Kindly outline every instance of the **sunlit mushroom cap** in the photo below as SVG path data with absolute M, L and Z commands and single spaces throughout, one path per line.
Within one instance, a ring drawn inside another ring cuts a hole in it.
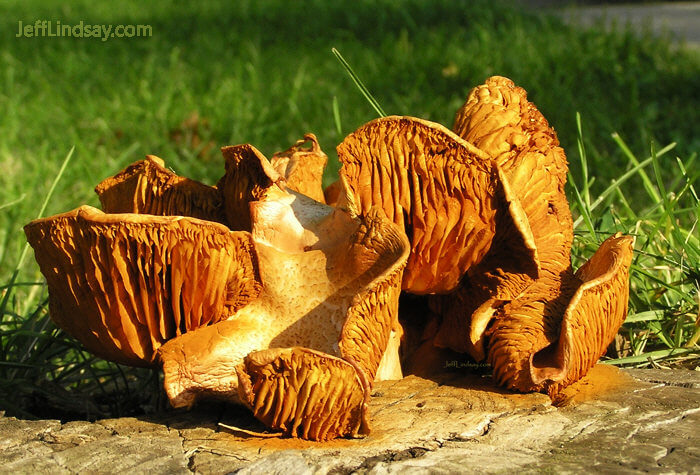
M 496 246 L 478 267 L 472 270 L 472 277 L 452 294 L 433 299 L 432 305 L 439 307 L 443 323 L 435 339 L 437 345 L 468 353 L 477 360 L 485 359 L 484 332 L 500 306 L 520 296 L 522 292 L 541 291 L 546 284 L 554 291 L 562 285 L 561 279 L 571 274 L 570 250 L 573 239 L 573 224 L 564 189 L 567 175 L 567 160 L 555 133 L 533 103 L 529 102 L 525 91 L 506 78 L 495 76 L 471 91 L 465 103 L 456 115 L 454 129 L 456 133 L 488 154 L 502 171 L 513 194 L 521 205 L 532 232 L 532 241 L 539 263 L 539 283 L 530 289 L 534 282 L 514 266 L 518 261 L 518 253 L 500 245 Z
M 529 220 L 543 272 L 557 273 L 570 267 L 570 249 L 573 238 L 573 228 L 571 216 L 564 189 L 568 170 L 566 157 L 555 132 L 533 103 L 528 101 L 526 92 L 507 78 L 495 76 L 473 89 L 455 118 L 454 131 L 462 138 L 478 147 L 492 157 L 503 171 Z
M 223 223 L 224 218 L 220 192 L 215 188 L 187 178 L 178 176 L 164 166 L 164 160 L 149 154 L 145 159 L 134 163 L 116 175 L 103 180 L 95 189 L 105 213 L 129 213 L 171 216 L 186 216 Z
M 156 351 L 163 343 L 182 334 L 226 319 L 256 297 L 260 291 L 260 280 L 251 238 L 248 233 L 232 232 L 223 225 L 193 218 L 127 214 L 106 214 L 86 205 L 71 212 L 34 221 L 25 226 L 25 232 L 48 284 L 51 316 L 57 325 L 79 340 L 92 352 L 109 360 L 137 366 L 154 365 Z
M 402 231 L 374 208 L 359 216 L 345 208 L 327 206 L 287 187 L 285 182 L 270 166 L 265 157 L 250 146 L 223 149 L 229 152 L 227 174 L 223 179 L 224 205 L 232 216 L 247 217 L 260 271 L 262 286 L 260 296 L 227 320 L 216 325 L 185 334 L 168 342 L 158 351 L 164 368 L 166 390 L 174 406 L 191 406 L 199 396 L 221 397 L 249 404 L 259 418 L 272 427 L 296 435 L 317 439 L 354 434 L 358 429 L 358 414 L 364 414 L 365 383 L 358 385 L 357 381 L 372 381 L 384 356 L 392 330 L 398 327 L 398 298 L 402 273 L 408 254 L 408 243 Z M 294 385 L 304 381 L 322 381 L 310 401 L 303 392 L 297 393 Z M 286 367 L 274 382 L 259 382 L 269 364 L 273 368 Z M 306 411 L 291 417 L 286 411 L 296 403 Z M 314 402 L 319 396 L 334 403 L 333 409 Z M 279 388 L 292 390 L 280 399 Z
M 411 243 L 411 251 L 403 280 L 403 289 L 415 293 L 441 293 L 453 291 L 467 271 L 483 260 L 491 246 L 502 218 L 506 240 L 516 242 L 523 262 L 536 263 L 537 257 L 532 244 L 531 230 L 519 203 L 505 182 L 505 177 L 485 153 L 457 136 L 441 125 L 415 118 L 394 116 L 375 120 L 366 124 L 350 135 L 338 146 L 338 155 L 342 164 L 340 175 L 347 184 L 347 190 L 361 212 L 375 206 L 382 209 L 389 219 L 405 230 Z
M 323 173 L 328 160 L 327 155 L 322 151 L 315 135 L 310 133 L 304 135 L 304 138 L 298 141 L 288 149 L 282 152 L 275 153 L 269 161 L 276 171 L 286 179 L 286 186 L 321 203 L 325 203 L 323 187 Z M 309 147 L 304 146 L 309 143 Z
M 265 156 L 253 146 L 248 144 L 223 147 L 221 150 L 225 160 L 225 175 L 217 182 L 217 187 L 221 192 L 224 198 L 224 211 L 228 226 L 234 230 L 243 230 L 250 231 L 252 226 L 249 206 L 250 202 L 263 198 L 268 188 L 274 184 L 283 183 L 284 179 L 272 166 Z
M 500 384 L 522 391 L 546 389 L 552 394 L 583 377 L 603 354 L 626 318 L 629 289 L 629 269 L 633 254 L 633 238 L 618 233 L 604 241 L 594 255 L 570 279 L 559 288 L 537 288 L 505 308 L 502 317 L 498 319 L 491 330 L 489 360 L 494 369 L 494 376 Z M 548 291 L 558 295 L 548 295 Z
M 582 283 L 571 299 L 563 317 L 560 336 L 555 349 L 551 351 L 544 350 L 532 357 L 531 376 L 535 384 L 546 382 L 550 393 L 554 393 L 583 377 L 605 352 L 624 322 L 627 315 L 629 295 L 629 270 L 633 255 L 633 238 L 618 233 L 603 242 L 596 252 L 574 275 Z
M 345 360 L 323 353 L 299 347 L 282 349 L 269 349 L 249 354 L 238 368 L 238 372 L 241 376 L 239 390 L 241 399 L 263 423 L 290 436 L 322 441 L 342 436 L 354 436 L 368 433 L 367 410 L 370 387 L 363 373 Z

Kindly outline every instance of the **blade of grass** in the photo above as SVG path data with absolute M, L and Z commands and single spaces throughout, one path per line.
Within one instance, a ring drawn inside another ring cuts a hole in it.
M 653 157 L 649 157 L 639 163 L 612 182 L 612 184 L 602 192 L 590 206 L 590 210 L 592 211 L 602 204 L 605 199 L 612 193 L 616 191 L 621 185 L 641 170 L 652 162 Z M 657 156 L 661 156 L 674 148 L 676 144 L 672 143 L 657 152 Z M 578 217 L 574 224 L 574 228 L 577 228 L 581 223 L 584 218 L 583 215 Z
M 685 178 L 688 185 L 692 194 L 695 199 L 696 203 L 700 202 L 700 199 L 693 185 L 692 184 L 693 182 L 690 177 L 689 177 L 685 166 L 679 157 L 676 157 L 677 162 L 684 178 Z M 691 165 L 695 157 L 692 158 L 690 165 Z
M 0 205 L 0 210 L 7 208 L 19 203 L 25 199 L 26 195 L 27 194 L 22 194 L 20 197 L 7 203 Z
M 666 358 L 674 356 L 680 356 L 688 354 L 692 352 L 697 352 L 697 350 L 693 351 L 692 349 L 670 349 L 666 350 L 659 350 L 632 356 L 602 361 L 604 364 L 618 365 L 640 363 L 647 363 L 650 357 L 653 360 Z
M 668 218 L 673 222 L 674 220 L 670 218 L 673 211 L 673 207 L 668 195 L 662 176 L 658 159 L 653 142 L 651 143 L 651 153 L 653 169 L 656 182 L 657 189 L 661 194 L 664 206 L 664 218 Z
M 40 209 L 40 210 L 35 219 L 39 219 L 43 216 L 45 211 L 58 183 L 65 172 L 67 166 L 71 159 L 75 149 L 74 145 L 68 153 L 63 162 L 60 168 L 49 189 Z M 25 243 L 25 245 L 18 261 L 15 271 L 16 273 L 22 265 L 30 247 L 28 243 Z
M 11 288 L 16 280 L 30 247 L 28 243 L 25 242 L 25 244 L 8 283 L 8 289 L 6 292 L 0 305 L 0 320 L 5 313 L 9 299 L 12 293 Z M 36 217 L 37 220 L 42 217 L 54 192 L 57 185 L 64 173 L 68 164 L 72 157 L 76 146 L 73 146 L 66 156 L 58 172 L 51 185 L 43 202 L 39 212 Z
M 641 168 L 639 174 L 643 182 L 645 189 L 654 202 L 658 202 L 662 199 L 658 194 L 646 172 Z M 611 135 L 614 140 L 633 165 L 638 165 L 640 162 L 634 155 L 619 134 L 615 132 Z M 674 142 L 672 146 L 676 146 Z
M 339 138 L 343 137 L 342 130 L 341 121 L 337 96 L 333 96 L 332 107 L 333 115 L 337 133 Z
M 583 202 L 585 203 L 586 209 L 590 209 L 590 187 L 588 172 L 587 158 L 583 140 L 581 117 L 580 113 L 577 110 L 576 115 L 577 137 L 577 144 L 581 163 L 583 188 L 581 193 Z
M 386 114 L 376 99 L 372 95 L 353 70 L 349 64 L 336 48 L 332 48 L 333 53 L 351 78 L 362 94 L 379 116 L 380 117 L 386 117 Z
M 660 310 L 651 310 L 628 315 L 624 323 L 634 323 L 653 320 L 662 320 L 665 316 L 664 312 Z
M 576 202 L 581 213 L 581 217 L 585 222 L 588 229 L 589 234 L 591 235 L 595 242 L 597 242 L 595 229 L 589 207 L 587 207 L 576 183 L 570 171 L 568 174 L 569 181 L 574 191 Z M 576 229 L 576 225 L 574 225 L 574 229 Z

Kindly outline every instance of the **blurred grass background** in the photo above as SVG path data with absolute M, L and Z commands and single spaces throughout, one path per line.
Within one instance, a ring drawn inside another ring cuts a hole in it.
M 629 318 L 611 355 L 618 364 L 697 364 L 699 268 L 697 170 L 700 75 L 700 56 L 666 39 L 624 30 L 576 30 L 551 16 L 536 15 L 511 2 L 478 0 L 326 1 L 283 2 L 278 0 L 118 2 L 7 0 L 0 8 L 0 206 L 0 408 L 29 417 L 53 405 L 82 417 L 137 412 L 156 403 L 144 400 L 142 386 L 157 387 L 157 376 L 93 359 L 46 319 L 46 288 L 31 255 L 19 262 L 25 242 L 21 226 L 34 219 L 70 148 L 76 149 L 44 213 L 49 216 L 87 203 L 97 206 L 94 185 L 147 154 L 160 155 L 175 172 L 212 184 L 224 173 L 219 146 L 250 142 L 268 155 L 287 148 L 306 132 L 315 132 L 331 161 L 325 180 L 332 182 L 338 167 L 334 149 L 344 136 L 376 115 L 331 52 L 333 46 L 340 51 L 388 114 L 412 115 L 450 125 L 469 90 L 491 75 L 505 75 L 523 87 L 557 131 L 569 158 L 571 171 L 570 202 L 578 219 L 574 261 L 577 268 L 609 234 L 617 230 L 638 235 Z M 17 38 L 19 20 L 27 24 L 46 19 L 68 24 L 150 24 L 152 37 L 111 39 Z

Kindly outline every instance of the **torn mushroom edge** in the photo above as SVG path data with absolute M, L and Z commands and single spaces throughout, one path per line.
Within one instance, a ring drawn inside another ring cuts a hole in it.
M 585 281 L 581 284 L 572 297 L 563 315 L 560 336 L 556 344 L 554 357 L 559 367 L 553 370 L 549 367 L 548 375 L 540 375 L 541 371 L 537 371 L 533 361 L 537 354 L 548 348 L 543 349 L 530 355 L 528 362 L 530 377 L 535 386 L 540 387 L 545 384 L 565 381 L 569 373 L 570 361 L 570 355 L 566 348 L 571 346 L 572 334 L 572 328 L 566 323 L 571 319 L 572 315 L 583 296 L 588 290 L 604 285 L 614 280 L 623 269 L 624 263 L 622 259 L 614 258 L 606 271 L 590 280 Z M 630 246 L 633 253 L 634 237 L 616 233 L 613 237 L 622 240 L 621 244 L 614 243 L 609 252 L 613 252 L 622 245 Z

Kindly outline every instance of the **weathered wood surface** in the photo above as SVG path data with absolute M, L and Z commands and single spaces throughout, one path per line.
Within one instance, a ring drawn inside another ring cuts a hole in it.
M 489 472 L 587 471 L 624 473 L 637 471 L 700 473 L 700 371 L 620 370 L 599 364 L 590 375 L 566 391 L 565 396 L 554 404 L 543 394 L 515 394 L 496 389 L 488 379 L 455 370 L 431 381 L 411 376 L 400 381 L 377 383 L 370 404 L 373 433 L 364 439 L 345 439 L 322 443 L 248 435 L 222 427 L 220 423 L 252 431 L 266 431 L 245 409 L 221 404 L 204 405 L 190 412 L 175 411 L 158 416 L 101 420 L 93 423 L 78 421 L 63 423 L 53 420 L 30 421 L 0 416 L 0 472 L 9 473 L 230 473 L 298 473 Z

